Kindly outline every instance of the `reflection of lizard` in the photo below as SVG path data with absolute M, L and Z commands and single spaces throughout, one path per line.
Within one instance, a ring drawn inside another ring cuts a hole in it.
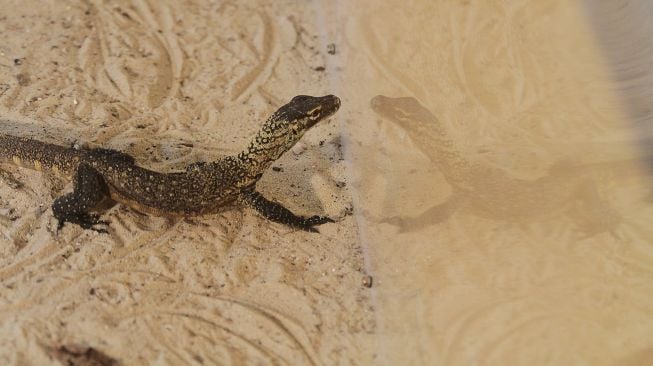
M 74 178 L 74 192 L 56 198 L 52 207 L 54 215 L 59 221 L 60 228 L 65 222 L 77 224 L 84 228 L 103 232 L 107 231 L 95 226 L 107 223 L 89 212 L 107 197 L 133 208 L 158 215 L 191 216 L 218 212 L 234 204 L 250 206 L 268 219 L 305 230 L 316 232 L 314 226 L 334 221 L 327 217 L 321 216 L 303 217 L 297 216 L 281 205 L 268 200 L 255 190 L 256 184 L 266 169 L 297 142 L 310 127 L 335 113 L 341 104 L 337 96 L 329 95 L 321 97 L 298 96 L 275 112 L 264 124 L 245 150 L 236 155 L 225 157 L 215 161 L 190 164 L 184 172 L 162 173 L 146 169 L 136 165 L 133 157 L 115 150 L 101 149 L 74 149 L 46 143 L 26 138 L 0 134 L 0 161 L 11 162 L 17 165 L 38 170 L 51 170 Z
M 602 221 L 609 220 L 613 226 L 618 221 L 613 210 L 601 201 L 591 179 L 578 170 L 579 166 L 568 163 L 558 163 L 543 177 L 532 180 L 528 180 L 511 177 L 509 172 L 477 162 L 463 155 L 435 116 L 412 97 L 392 98 L 379 95 L 371 99 L 371 107 L 378 114 L 403 128 L 417 147 L 429 157 L 452 186 L 453 192 L 447 201 L 431 208 L 414 218 L 393 217 L 383 221 L 401 226 L 403 230 L 420 228 L 445 220 L 460 207 L 468 208 L 475 215 L 499 220 L 524 221 L 551 214 L 569 208 L 571 203 L 581 211 L 581 216 L 596 228 L 587 228 L 594 232 L 610 230 Z M 594 225 L 601 223 L 601 227 Z

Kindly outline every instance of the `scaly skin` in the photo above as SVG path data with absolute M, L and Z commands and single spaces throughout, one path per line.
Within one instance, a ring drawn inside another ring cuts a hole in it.
M 256 184 L 266 169 L 297 142 L 310 127 L 332 115 L 339 109 L 340 101 L 336 96 L 328 95 L 323 97 L 297 96 L 270 116 L 245 150 L 236 155 L 225 157 L 215 161 L 190 164 L 185 171 L 172 173 L 160 173 L 136 165 L 133 157 L 115 150 L 101 149 L 74 149 L 20 137 L 0 134 L 0 160 L 28 168 L 54 171 L 73 178 L 74 184 L 73 192 L 57 198 L 52 206 L 54 214 L 61 226 L 66 222 L 77 224 L 86 229 L 107 232 L 104 228 L 96 226 L 107 223 L 89 212 L 107 197 L 138 210 L 161 216 L 194 216 L 219 212 L 236 205 L 244 205 L 254 208 L 267 219 L 309 231 L 318 232 L 314 226 L 333 221 L 327 217 L 319 216 L 306 217 L 297 216 L 279 204 L 268 200 L 255 190 Z

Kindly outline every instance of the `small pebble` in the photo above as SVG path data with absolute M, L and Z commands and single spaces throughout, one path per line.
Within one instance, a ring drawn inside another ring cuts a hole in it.
M 373 277 L 368 275 L 363 278 L 363 283 L 362 283 L 364 287 L 371 288 L 373 284 Z

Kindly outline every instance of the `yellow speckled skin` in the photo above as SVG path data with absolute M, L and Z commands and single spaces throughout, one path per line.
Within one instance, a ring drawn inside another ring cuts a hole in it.
M 137 166 L 131 156 L 114 150 L 104 149 L 76 149 L 42 142 L 26 138 L 0 134 L 0 160 L 31 169 L 55 171 L 74 179 L 74 191 L 59 198 L 53 203 L 53 211 L 61 225 L 65 222 L 75 223 L 85 228 L 100 231 L 95 225 L 106 223 L 88 212 L 107 196 L 130 207 L 157 215 L 170 215 L 191 216 L 218 212 L 235 204 L 243 204 L 251 206 L 268 219 L 310 231 L 318 231 L 312 227 L 333 220 L 319 216 L 305 218 L 295 215 L 280 205 L 264 198 L 255 191 L 255 185 L 265 170 L 284 153 L 292 147 L 311 126 L 335 113 L 341 104 L 336 96 L 328 95 L 322 97 L 298 96 L 275 112 L 265 123 L 244 151 L 236 155 L 225 157 L 213 162 L 191 163 L 184 172 L 162 173 Z

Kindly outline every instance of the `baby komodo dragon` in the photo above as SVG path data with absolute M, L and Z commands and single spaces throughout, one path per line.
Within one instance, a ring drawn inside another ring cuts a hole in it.
M 0 134 L 0 161 L 38 170 L 48 170 L 60 173 L 73 179 L 74 187 L 72 192 L 57 198 L 52 205 L 54 216 L 59 220 L 59 229 L 66 222 L 76 224 L 85 229 L 107 232 L 101 225 L 109 224 L 90 212 L 107 197 L 138 210 L 161 216 L 194 216 L 219 212 L 235 205 L 251 206 L 267 219 L 312 232 L 317 232 L 315 226 L 334 221 L 326 216 L 301 217 L 296 215 L 278 203 L 268 200 L 255 190 L 255 186 L 265 170 L 300 139 L 304 133 L 318 122 L 334 114 L 340 108 L 340 98 L 330 95 L 321 97 L 297 96 L 270 116 L 243 152 L 211 162 L 199 162 L 188 165 L 184 172 L 162 173 L 146 169 L 135 164 L 134 158 L 126 153 L 108 149 L 75 149 L 10 135 Z

